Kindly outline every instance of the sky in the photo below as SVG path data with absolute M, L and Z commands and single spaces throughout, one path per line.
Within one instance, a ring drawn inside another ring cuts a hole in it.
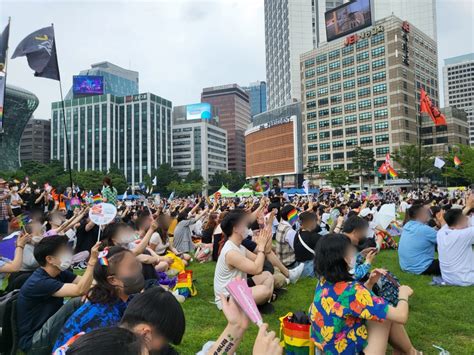
M 199 102 L 201 92 L 204 87 L 235 83 L 243 86 L 258 80 L 265 80 L 265 53 L 263 0 L 162 0 L 146 1 L 72 0 L 64 1 L 32 0 L 0 0 L 0 24 L 2 29 L 11 15 L 10 46 L 10 57 L 19 42 L 31 32 L 54 23 L 58 56 L 64 95 L 68 92 L 72 82 L 72 76 L 98 62 L 107 61 L 139 72 L 140 92 L 150 92 L 172 101 L 174 106 Z M 440 74 L 444 58 L 474 52 L 474 0 L 437 0 L 438 42 Z M 35 78 L 24 57 L 8 61 L 7 66 L 8 73 L 7 82 L 19 86 L 36 94 L 41 102 L 34 117 L 49 119 L 51 114 L 51 102 L 60 100 L 58 82 L 51 79 Z M 442 77 L 440 76 L 440 88 L 442 91 Z

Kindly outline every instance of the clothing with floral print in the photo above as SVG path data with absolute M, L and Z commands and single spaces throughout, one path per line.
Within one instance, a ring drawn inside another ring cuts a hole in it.
M 316 288 L 314 300 L 310 308 L 311 328 L 311 337 L 324 351 L 325 355 L 342 354 L 359 354 L 367 345 L 367 333 L 366 320 L 382 321 L 387 317 L 388 303 L 382 298 L 375 296 L 372 292 L 356 281 L 342 281 L 334 284 L 322 279 Z

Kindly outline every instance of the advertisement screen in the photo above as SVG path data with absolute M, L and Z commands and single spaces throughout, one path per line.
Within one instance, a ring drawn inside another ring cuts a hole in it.
M 104 92 L 104 83 L 103 76 L 73 76 L 73 95 L 102 95 Z
M 327 40 L 328 42 L 364 28 L 370 26 L 372 22 L 370 0 L 354 0 L 345 4 L 344 4 L 325 13 L 326 30 Z
M 211 105 L 208 103 L 199 103 L 197 104 L 187 105 L 186 108 L 186 118 L 187 120 L 200 119 L 204 119 L 208 120 L 211 119 Z

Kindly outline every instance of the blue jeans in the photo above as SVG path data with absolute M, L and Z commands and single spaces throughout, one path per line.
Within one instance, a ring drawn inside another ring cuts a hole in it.
M 4 236 L 4 235 L 8 234 L 8 227 L 9 225 L 8 220 L 4 219 L 6 220 L 0 220 L 0 236 Z
M 311 261 L 306 261 L 302 264 L 304 264 L 304 267 L 301 277 L 309 277 L 313 278 L 315 277 L 314 268 L 314 264 L 313 260 L 309 260 Z

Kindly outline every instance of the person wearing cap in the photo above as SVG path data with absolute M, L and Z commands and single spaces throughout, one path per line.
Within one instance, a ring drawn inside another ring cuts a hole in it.
M 359 216 L 360 217 L 364 219 L 369 223 L 369 227 L 367 233 L 367 238 L 374 238 L 377 224 L 374 221 L 374 213 L 370 208 L 366 207 L 360 211 Z
M 8 234 L 8 221 L 10 217 L 11 212 L 9 204 L 10 200 L 10 192 L 7 187 L 7 183 L 4 179 L 0 178 L 0 238 Z

